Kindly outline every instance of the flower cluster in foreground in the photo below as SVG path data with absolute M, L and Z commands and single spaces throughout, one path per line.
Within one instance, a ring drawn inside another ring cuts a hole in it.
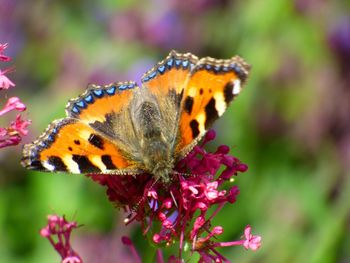
M 212 220 L 225 204 L 233 204 L 239 192 L 237 186 L 232 185 L 233 177 L 239 172 L 245 172 L 248 167 L 236 158 L 229 155 L 229 146 L 221 145 L 214 153 L 209 153 L 204 150 L 203 145 L 215 138 L 215 131 L 209 131 L 201 145 L 196 146 L 188 156 L 179 162 L 175 168 L 172 181 L 166 184 L 147 174 L 120 176 L 115 176 L 99 174 L 93 174 L 87 175 L 100 184 L 107 187 L 107 194 L 110 200 L 119 208 L 123 208 L 129 215 L 125 221 L 126 225 L 133 221 L 140 221 L 143 233 L 157 248 L 154 260 L 160 263 L 164 261 L 161 249 L 171 246 L 178 246 L 178 254 L 170 257 L 167 262 L 185 262 L 184 256 L 185 252 L 190 254 L 199 253 L 199 262 L 231 262 L 217 251 L 217 247 L 242 246 L 246 249 L 257 250 L 261 244 L 261 237 L 252 235 L 250 225 L 246 226 L 243 238 L 237 241 L 219 242 L 217 237 L 224 232 L 223 226 L 212 226 Z M 72 230 L 78 226 L 75 222 L 70 223 L 63 217 L 49 216 L 47 226 L 41 230 L 41 235 L 47 238 L 62 258 L 62 262 L 81 263 L 82 259 L 71 247 L 69 240 Z M 123 237 L 121 242 L 128 247 L 135 262 L 142 262 L 141 257 L 129 237 Z M 57 243 L 52 237 L 56 235 Z
M 206 135 L 202 144 L 197 146 L 182 160 L 177 165 L 173 173 L 173 178 L 170 184 L 166 184 L 147 174 L 142 174 L 135 176 L 115 176 L 96 174 L 87 175 L 95 181 L 107 187 L 107 193 L 109 200 L 119 207 L 123 208 L 129 215 L 126 220 L 126 225 L 135 220 L 141 223 L 143 234 L 147 236 L 159 247 L 178 245 L 178 252 L 177 259 L 182 260 L 184 251 L 197 252 L 200 256 L 200 262 L 230 262 L 217 251 L 216 247 L 222 247 L 240 245 L 255 250 L 259 248 L 261 240 L 259 236 L 251 236 L 249 225 L 245 231 L 245 237 L 244 241 L 222 242 L 217 242 L 217 237 L 224 231 L 222 226 L 212 226 L 211 221 L 225 204 L 233 204 L 236 200 L 239 190 L 237 186 L 232 185 L 233 177 L 239 172 L 245 172 L 248 167 L 236 158 L 229 155 L 229 147 L 225 145 L 219 146 L 217 150 L 213 153 L 206 152 L 203 147 L 208 142 L 215 138 L 215 133 L 212 129 Z M 225 166 L 222 172 L 218 173 L 221 167 Z M 215 206 L 214 211 L 210 208 Z
M 19 144 L 21 140 L 22 136 L 28 135 L 27 127 L 31 122 L 28 120 L 22 120 L 20 114 L 18 114 L 15 120 L 10 123 L 9 126 L 4 128 L 0 127 L 0 148 Z M 2 109 L 0 107 L 0 117 L 10 112 L 15 110 L 21 112 L 25 111 L 26 107 L 21 101 L 18 97 L 10 97 Z M 4 70 L 0 70 L 0 90 L 7 90 L 15 85 L 5 74 L 9 73 L 14 69 L 8 68 Z M 0 62 L 8 62 L 12 59 L 3 53 L 8 46 L 7 42 L 6 44 L 0 44 Z

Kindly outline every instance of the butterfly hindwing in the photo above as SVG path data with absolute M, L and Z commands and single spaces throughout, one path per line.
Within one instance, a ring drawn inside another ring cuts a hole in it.
M 241 89 L 247 78 L 250 66 L 244 62 L 245 61 L 238 56 L 225 60 L 219 60 L 208 57 L 200 59 L 191 72 L 185 88 L 181 106 L 182 111 L 179 121 L 179 132 L 180 138 L 176 147 L 176 151 L 180 158 L 187 154 L 202 137 L 208 129 L 212 126 L 213 122 L 223 114 L 232 100 L 240 93 Z
M 131 110 L 133 104 L 138 101 L 141 95 L 140 89 L 134 81 L 127 82 L 118 82 L 103 86 L 89 85 L 88 89 L 81 95 L 78 98 L 70 100 L 66 108 L 66 112 L 69 117 L 76 118 L 85 123 L 92 128 L 98 133 L 108 139 L 118 147 L 121 151 L 125 153 L 126 157 L 133 161 L 141 160 L 139 140 L 136 133 Z
M 23 165 L 30 169 L 48 171 L 55 171 L 68 172 L 76 174 L 85 173 L 109 173 L 112 171 L 127 169 L 132 167 L 132 163 L 124 157 L 123 153 L 118 149 L 114 143 L 97 133 L 95 130 L 79 120 L 71 118 L 64 118 L 66 119 L 57 120 L 50 124 L 47 130 L 35 141 L 31 144 L 25 145 L 24 152 L 24 156 L 22 160 Z

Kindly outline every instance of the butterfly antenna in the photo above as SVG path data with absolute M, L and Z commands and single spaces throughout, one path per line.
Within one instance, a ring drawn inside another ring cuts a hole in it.
M 178 207 L 178 206 L 175 198 L 172 191 L 170 191 L 170 194 L 173 200 L 176 207 L 177 209 Z

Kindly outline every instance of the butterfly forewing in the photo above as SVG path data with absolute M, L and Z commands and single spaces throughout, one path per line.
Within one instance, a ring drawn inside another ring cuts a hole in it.
M 159 106 L 159 109 L 162 117 L 161 122 L 163 133 L 172 148 L 176 139 L 178 126 L 178 122 L 181 110 L 181 104 L 183 93 L 191 71 L 198 61 L 198 58 L 190 53 L 182 54 L 178 53 L 175 51 L 171 51 L 167 57 L 156 65 L 143 76 L 142 79 L 143 88 L 153 95 Z
M 176 147 L 177 159 L 184 157 L 198 142 L 206 132 L 212 125 L 214 121 L 220 117 L 225 111 L 232 100 L 240 93 L 241 89 L 247 78 L 249 69 L 249 65 L 244 62 L 241 58 L 236 56 L 231 59 L 223 60 L 217 60 L 209 57 L 201 59 L 195 66 L 191 72 L 187 83 L 184 92 L 181 105 L 182 110 L 179 121 L 179 132 L 180 138 Z

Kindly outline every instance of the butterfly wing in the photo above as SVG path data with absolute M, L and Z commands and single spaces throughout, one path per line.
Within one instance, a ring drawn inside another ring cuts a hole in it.
M 67 118 L 55 121 L 49 125 L 48 129 L 35 141 L 31 144 L 25 145 L 23 153 L 22 165 L 30 169 L 49 171 L 66 171 L 77 174 L 82 173 L 113 173 L 117 174 L 130 173 L 141 168 L 136 157 L 131 154 L 137 152 L 137 140 L 129 114 L 128 110 L 134 94 L 134 89 L 138 88 L 134 82 L 125 82 L 111 84 L 103 87 L 92 85 L 79 97 L 70 101 L 66 108 Z
M 247 78 L 250 67 L 242 58 L 237 56 L 230 59 L 224 60 L 219 60 L 208 57 L 200 59 L 191 71 L 185 87 L 181 105 L 181 111 L 179 121 L 179 138 L 175 147 L 176 159 L 181 159 L 194 147 L 212 125 L 214 121 L 220 117 L 225 111 L 232 100 L 240 93 L 241 89 Z
M 169 54 L 166 58 L 153 67 L 150 71 L 146 72 L 142 78 L 143 88 L 155 98 L 157 102 L 161 116 L 161 121 L 162 133 L 172 148 L 175 143 L 178 127 L 178 121 L 180 114 L 180 107 L 184 91 L 190 72 L 198 61 L 198 58 L 190 53 L 180 54 L 173 50 Z

